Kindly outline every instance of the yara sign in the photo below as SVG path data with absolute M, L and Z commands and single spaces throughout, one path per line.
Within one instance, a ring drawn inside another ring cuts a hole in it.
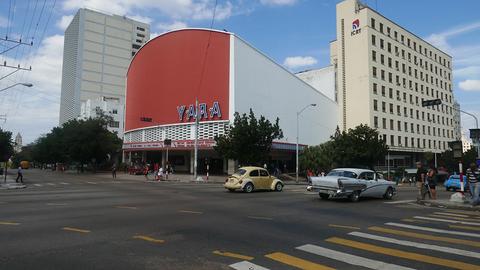
M 221 112 L 220 108 L 219 103 L 215 101 L 210 108 L 208 108 L 206 103 L 202 103 L 198 104 L 199 115 L 198 116 L 199 120 L 205 120 L 212 119 L 216 117 L 221 119 Z M 185 120 L 187 121 L 194 120 L 195 118 L 196 112 L 195 105 L 190 104 L 187 109 L 186 105 L 177 106 L 177 110 L 180 122 L 181 121 Z

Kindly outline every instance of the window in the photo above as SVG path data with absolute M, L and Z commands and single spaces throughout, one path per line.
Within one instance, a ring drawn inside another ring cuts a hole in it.
M 391 88 L 389 88 L 389 98 L 393 99 L 393 89 Z
M 382 86 L 382 95 L 384 98 L 386 94 L 385 87 L 386 86 Z
M 254 170 L 250 172 L 249 176 L 254 177 L 258 177 L 259 175 L 259 171 L 258 170 Z
M 383 33 L 383 23 L 378 24 L 380 25 L 380 32 Z
M 389 105 L 389 110 L 392 115 L 394 112 L 393 105 L 391 102 Z
M 386 112 L 386 103 L 384 102 L 382 102 L 382 112 Z
M 113 109 L 112 112 L 112 114 L 118 114 L 118 113 L 117 109 Z
M 145 35 L 143 34 L 137 33 L 137 35 L 136 33 L 137 37 L 145 38 Z
M 136 44 L 132 44 L 132 48 L 134 49 L 138 49 L 142 46 Z
M 397 130 L 400 131 L 401 131 L 401 121 L 398 121 L 397 124 Z
M 372 35 L 372 45 L 375 46 L 376 46 L 376 36 L 374 35 Z
M 119 128 L 119 121 L 113 121 L 109 122 L 109 127 L 115 128 Z
M 386 120 L 386 118 L 382 118 L 382 127 L 383 129 L 387 129 Z
M 395 145 L 394 140 L 394 135 L 391 135 L 390 138 L 390 143 L 393 147 Z
M 390 27 L 387 27 L 387 35 L 390 36 L 391 31 Z
M 136 39 L 136 42 L 141 43 L 142 41 L 140 39 Z
M 377 85 L 375 82 L 373 85 L 373 93 L 376 94 L 377 94 Z
M 265 170 L 260 170 L 260 176 L 264 177 L 268 177 L 269 175 L 267 171 Z
M 374 30 L 375 28 L 375 19 L 373 18 L 371 18 L 371 26 Z
M 376 78 L 377 76 L 377 68 L 375 67 L 373 67 L 373 77 Z
M 380 39 L 380 48 L 383 49 L 384 49 L 384 40 L 382 39 Z
M 378 128 L 378 117 L 376 116 L 374 116 L 374 127 L 377 128 Z
M 391 52 L 391 44 L 389 41 L 387 44 L 387 50 L 390 54 Z
M 381 79 L 384 80 L 385 80 L 385 71 L 383 70 L 381 70 Z
M 375 63 L 376 61 L 376 51 L 372 50 L 372 59 Z
M 380 54 L 380 61 L 383 66 L 384 64 L 384 55 L 382 54 Z
M 390 130 L 394 130 L 394 120 L 390 119 Z
M 145 31 L 145 29 L 141 27 L 137 26 L 136 29 L 140 31 Z
M 374 107 L 373 105 L 374 108 L 374 111 L 378 111 L 378 104 L 377 100 L 373 100 L 374 105 L 373 103 Z

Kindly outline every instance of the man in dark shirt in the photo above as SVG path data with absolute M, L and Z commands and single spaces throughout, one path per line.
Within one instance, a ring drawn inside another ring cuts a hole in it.
M 476 164 L 477 163 L 471 162 L 470 167 L 466 172 L 466 176 L 470 186 L 470 191 L 472 195 L 472 205 L 478 205 L 480 202 L 479 196 L 480 192 L 480 171 Z
M 428 190 L 425 185 L 426 176 L 427 172 L 423 167 L 422 163 L 421 162 L 417 162 L 416 164 L 417 168 L 416 177 L 417 186 L 419 189 L 419 199 L 420 197 L 423 201 L 425 198 L 425 196 L 428 192 Z

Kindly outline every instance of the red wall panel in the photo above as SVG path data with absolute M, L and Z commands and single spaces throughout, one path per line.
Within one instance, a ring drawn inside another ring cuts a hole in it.
M 189 121 L 186 117 L 180 122 L 177 106 L 186 106 L 185 113 L 187 113 L 188 107 L 195 104 L 195 97 L 198 97 L 199 103 L 206 103 L 209 110 L 215 101 L 220 104 L 221 117 L 202 119 L 202 121 L 223 119 L 228 121 L 229 109 L 229 43 L 230 37 L 228 33 L 217 32 L 213 31 L 188 29 L 167 33 L 148 42 L 137 54 L 131 62 L 127 75 L 125 126 L 126 131 L 149 126 L 178 123 Z M 151 122 L 141 121 L 142 117 L 151 118 Z M 210 45 L 207 50 L 209 39 Z M 202 67 L 205 60 L 204 68 Z

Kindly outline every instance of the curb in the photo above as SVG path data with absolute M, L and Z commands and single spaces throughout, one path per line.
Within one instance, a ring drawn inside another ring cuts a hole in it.
M 23 189 L 27 187 L 26 185 L 12 184 L 3 184 L 1 185 L 0 186 L 0 190 L 4 190 L 17 189 Z
M 480 211 L 480 207 L 476 206 L 473 206 L 466 201 L 462 203 L 460 202 L 447 202 L 424 200 L 417 200 L 417 204 L 426 206 L 430 207 L 434 207 L 447 209 L 468 210 Z

